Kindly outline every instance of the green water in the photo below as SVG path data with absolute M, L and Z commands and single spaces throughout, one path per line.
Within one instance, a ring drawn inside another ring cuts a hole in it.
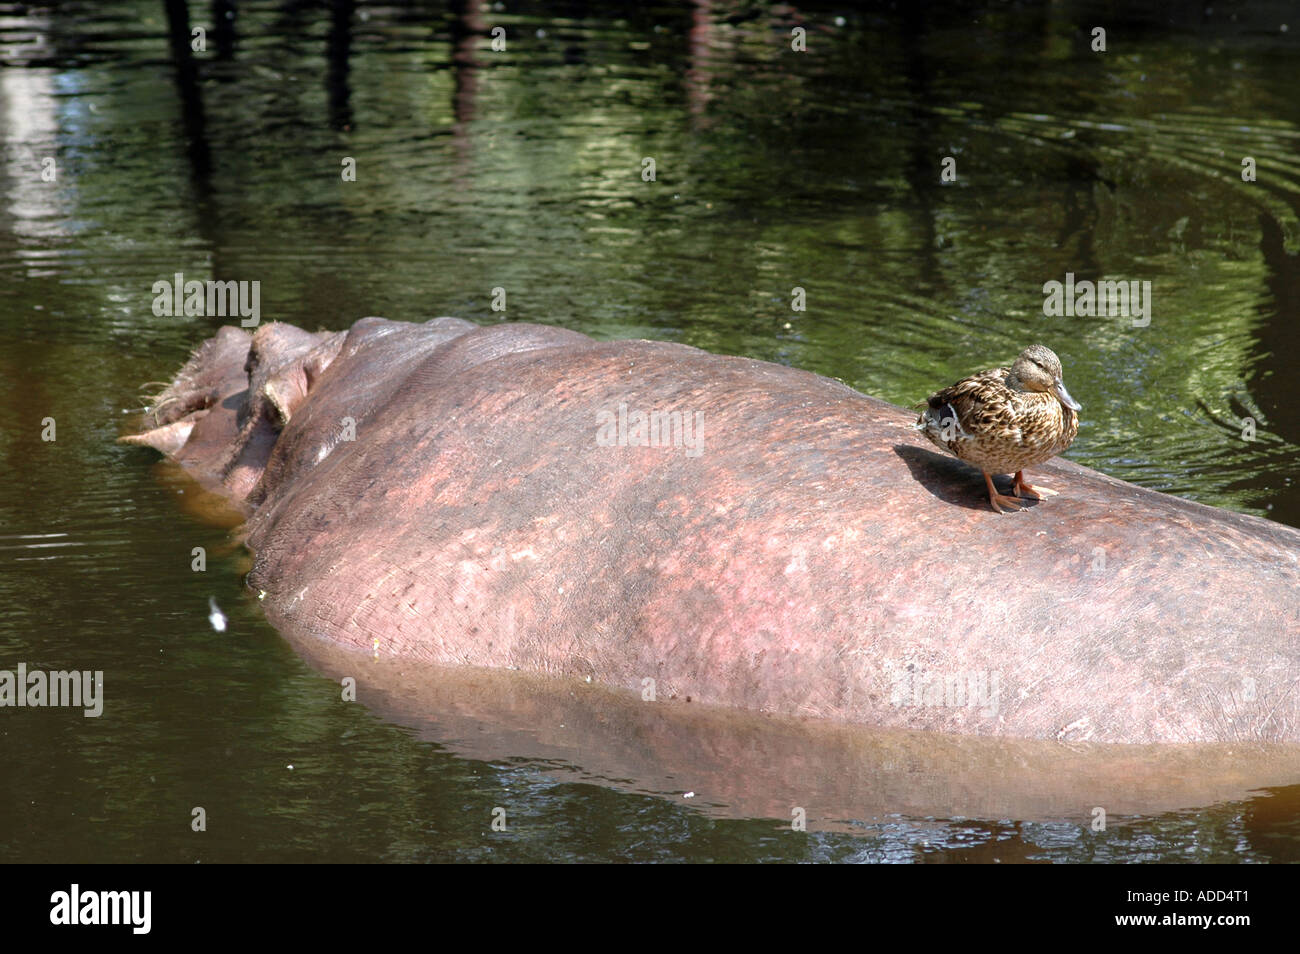
M 1279 3 L 1171 19 L 1141 4 L 1116 21 L 1112 5 L 835 7 L 716 3 L 629 5 L 506 3 L 469 15 L 441 5 L 240 3 L 230 46 L 210 27 L 210 4 L 190 4 L 193 25 L 208 27 L 207 51 L 195 54 L 203 120 L 182 105 L 161 2 L 0 4 L 0 473 L 0 665 L 104 670 L 109 702 L 100 720 L 56 710 L 0 710 L 0 859 L 23 860 L 1300 860 L 1296 789 L 1186 813 L 1138 817 L 1099 836 L 1070 821 L 949 821 L 901 816 L 846 832 L 793 835 L 782 819 L 714 817 L 685 803 L 584 780 L 524 756 L 477 760 L 364 706 L 338 704 L 338 688 L 289 648 L 241 595 L 242 558 L 225 531 L 195 521 L 146 451 L 114 444 L 145 383 L 167 377 L 220 319 L 154 316 L 152 284 L 173 277 L 260 281 L 262 318 L 336 330 L 369 313 L 416 321 L 437 315 L 557 323 L 600 337 L 654 337 L 811 369 L 901 405 L 1041 340 L 1061 355 L 1069 388 L 1085 409 L 1069 458 L 1141 485 L 1300 526 L 1300 14 Z M 1045 317 L 1043 284 L 1066 277 L 1151 282 L 1150 325 L 1116 317 Z M 494 840 L 484 820 L 503 803 L 523 822 Z M 210 595 L 232 616 L 230 631 L 215 634 L 205 620 Z M 203 837 L 189 830 L 194 805 L 211 818 Z M 1107 51 L 1090 50 L 1089 30 L 1107 26 Z M 207 572 L 190 570 L 193 546 L 210 553 Z M 807 52 L 790 50 L 792 27 L 807 28 Z M 507 50 L 491 50 L 491 27 L 506 28 Z M 1242 181 L 1242 158 L 1255 159 L 1257 181 Z M 493 288 L 506 289 L 506 312 L 492 310 Z M 356 182 L 340 177 L 344 157 L 356 160 Z M 43 419 L 54 418 L 58 440 L 42 441 Z M 943 158 L 955 160 L 956 181 L 941 181 Z

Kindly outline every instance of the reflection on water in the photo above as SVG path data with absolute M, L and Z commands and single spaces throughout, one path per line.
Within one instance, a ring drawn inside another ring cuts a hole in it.
M 654 794 L 672 787 L 603 775 L 614 745 L 597 732 L 570 753 L 498 746 L 481 750 L 386 710 L 341 704 L 338 687 L 307 665 L 237 596 L 244 555 L 188 484 L 158 473 L 148 453 L 112 443 L 141 383 L 166 376 L 220 320 L 151 315 L 152 283 L 174 276 L 261 281 L 264 317 L 338 329 L 365 315 L 547 321 L 605 337 L 652 336 L 809 368 L 902 405 L 1038 340 L 1060 353 L 1084 419 L 1070 458 L 1153 488 L 1299 525 L 1300 107 L 1294 98 L 1299 22 L 1284 34 L 1285 5 L 1260 4 L 1172 23 L 1136 7 L 1121 22 L 1081 4 L 888 12 L 706 2 L 595 12 L 578 4 L 237 4 L 237 17 L 212 24 L 210 4 L 192 4 L 190 26 L 207 28 L 207 50 L 176 56 L 163 3 L 0 8 L 0 397 L 5 403 L 0 455 L 10 492 L 0 499 L 0 664 L 105 670 L 107 704 L 98 721 L 47 710 L 0 710 L 0 751 L 19 771 L 0 772 L 0 857 L 27 860 L 445 859 L 1180 860 L 1193 842 L 1206 860 L 1300 859 L 1296 789 L 1277 776 L 1269 796 L 1226 785 L 1203 798 L 1222 807 L 1147 803 L 1100 835 L 1076 802 L 1051 813 L 1020 802 L 915 800 L 928 770 L 814 834 L 792 838 L 786 809 L 751 806 L 743 772 L 708 805 Z M 1152 282 L 1152 322 L 1043 316 L 1043 285 L 1065 278 Z M 488 838 L 489 811 L 510 805 L 511 831 Z M 221 635 L 205 623 L 212 595 L 233 620 Z M 1093 53 L 1086 24 L 1109 22 L 1107 53 Z M 188 830 L 194 805 L 214 819 L 202 837 Z M 789 49 L 793 28 L 806 29 L 807 53 Z M 491 310 L 494 287 L 506 289 L 506 313 Z M 806 289 L 807 310 L 791 310 L 794 287 Z M 943 158 L 954 159 L 956 181 L 940 181 Z

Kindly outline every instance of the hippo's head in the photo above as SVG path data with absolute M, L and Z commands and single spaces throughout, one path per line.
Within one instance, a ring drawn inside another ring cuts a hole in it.
M 195 351 L 173 382 L 154 399 L 145 416 L 146 431 L 122 437 L 123 442 L 151 446 L 178 462 L 200 482 L 244 504 L 257 485 L 279 431 L 339 351 L 346 333 L 310 333 L 287 324 L 269 323 L 252 334 L 227 325 Z

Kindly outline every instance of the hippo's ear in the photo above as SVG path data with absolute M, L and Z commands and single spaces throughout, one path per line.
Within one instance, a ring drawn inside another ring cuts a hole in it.
M 279 416 L 281 425 L 288 423 L 293 413 L 305 398 L 310 386 L 300 362 L 295 360 L 288 367 L 281 369 L 271 376 L 263 386 L 262 393 L 275 408 Z
M 168 456 L 175 456 L 186 443 L 195 424 L 195 419 L 191 417 L 168 424 L 139 434 L 125 435 L 119 438 L 120 443 L 149 446 Z
M 262 394 L 276 408 L 282 425 L 289 422 L 293 414 L 306 398 L 317 381 L 336 357 L 346 336 L 344 331 L 330 336 L 306 354 L 285 364 L 269 376 L 262 388 Z

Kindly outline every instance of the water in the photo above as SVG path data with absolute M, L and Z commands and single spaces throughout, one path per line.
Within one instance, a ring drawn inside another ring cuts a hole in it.
M 746 784 L 773 731 L 743 722 L 716 729 L 736 761 L 687 800 L 702 761 L 670 765 L 683 746 L 644 745 L 662 758 L 628 763 L 594 727 L 575 740 L 556 733 L 576 717 L 552 686 L 528 712 L 554 733 L 518 729 L 516 687 L 475 690 L 480 711 L 418 713 L 398 702 L 342 703 L 339 685 L 272 631 L 238 585 L 247 562 L 225 528 L 196 519 L 192 492 L 140 449 L 114 444 L 145 383 L 165 378 L 221 320 L 152 315 L 153 283 L 173 276 L 261 281 L 263 319 L 337 330 L 366 313 L 417 321 L 443 313 L 494 323 L 493 288 L 506 289 L 507 319 L 561 324 L 600 337 L 654 337 L 811 369 L 901 405 L 1041 340 L 1062 355 L 1068 388 L 1086 409 L 1070 458 L 1144 486 L 1300 526 L 1300 168 L 1299 17 L 1281 3 L 1169 20 L 1140 5 L 1118 20 L 1085 4 L 856 10 L 818 6 L 513 4 L 462 15 L 456 7 L 239 4 L 231 41 L 210 26 L 208 4 L 192 4 L 193 25 L 207 27 L 208 51 L 196 54 L 202 119 L 183 107 L 162 3 L 0 5 L 0 474 L 0 665 L 105 671 L 106 715 L 6 708 L 0 720 L 0 858 L 25 861 L 440 860 L 1300 860 L 1300 787 L 1223 789 L 1212 807 L 1134 806 L 1096 834 L 1086 801 L 1014 800 L 972 816 L 965 780 L 944 777 L 930 800 L 910 798 L 908 769 L 843 760 L 836 772 L 862 767 L 871 809 L 820 818 L 819 831 L 796 836 L 771 781 Z M 1151 281 L 1152 321 L 1043 316 L 1043 283 L 1076 278 Z M 209 596 L 232 618 L 225 634 L 207 626 Z M 1089 30 L 1108 23 L 1108 51 L 1090 50 Z M 807 53 L 790 51 L 792 27 L 807 28 Z M 508 832 L 491 832 L 492 808 L 507 807 Z M 488 30 L 504 25 L 508 49 L 492 52 Z M 207 810 L 208 831 L 190 831 L 194 807 Z M 191 570 L 192 547 L 207 549 L 207 571 Z M 943 157 L 955 159 L 956 182 L 939 181 Z M 1257 181 L 1241 181 L 1242 158 L 1256 160 Z M 356 182 L 341 181 L 344 157 L 356 160 Z M 794 287 L 806 289 L 807 310 L 791 310 Z M 57 441 L 42 441 L 43 419 L 54 418 Z

